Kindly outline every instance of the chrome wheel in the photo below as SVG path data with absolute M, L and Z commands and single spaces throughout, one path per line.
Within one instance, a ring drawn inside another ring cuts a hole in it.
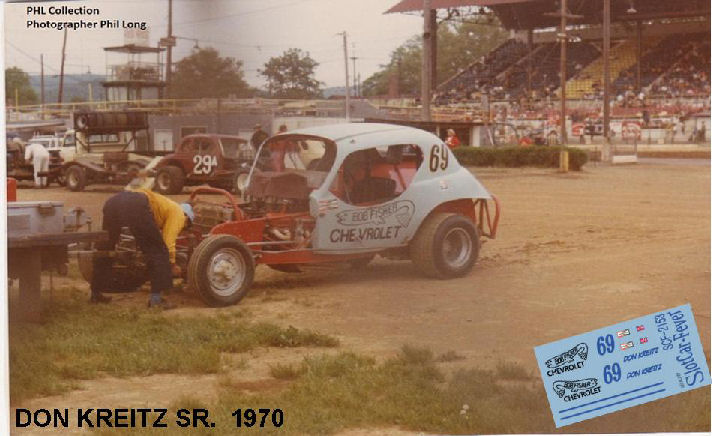
M 240 252 L 235 249 L 229 248 L 222 248 L 214 253 L 209 263 L 207 273 L 208 281 L 214 293 L 220 296 L 227 297 L 237 292 L 241 287 L 246 277 L 246 264 Z
M 469 261 L 472 255 L 473 243 L 470 235 L 465 228 L 456 227 L 448 231 L 443 241 L 443 258 L 444 260 L 450 268 L 459 268 L 465 266 Z

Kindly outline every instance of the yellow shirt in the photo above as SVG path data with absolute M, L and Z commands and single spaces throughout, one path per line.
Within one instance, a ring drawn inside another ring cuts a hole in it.
M 146 195 L 157 226 L 161 230 L 164 241 L 169 253 L 170 262 L 175 264 L 176 246 L 176 240 L 185 225 L 185 216 L 183 211 L 179 204 L 164 196 L 144 188 L 137 188 L 130 191 L 142 193 Z

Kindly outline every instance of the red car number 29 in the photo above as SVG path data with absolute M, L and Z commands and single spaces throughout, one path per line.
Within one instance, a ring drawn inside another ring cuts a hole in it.
M 217 157 L 212 155 L 195 155 L 193 158 L 194 167 L 193 168 L 193 173 L 198 174 L 209 174 L 213 171 L 213 167 L 218 166 Z

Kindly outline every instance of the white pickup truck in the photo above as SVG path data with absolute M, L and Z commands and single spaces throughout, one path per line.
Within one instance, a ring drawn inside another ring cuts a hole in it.
M 73 160 L 76 153 L 76 145 L 75 130 L 67 130 L 62 136 L 48 135 L 36 135 L 27 142 L 32 143 L 40 143 L 51 152 L 53 151 L 57 151 L 65 163 L 66 162 Z

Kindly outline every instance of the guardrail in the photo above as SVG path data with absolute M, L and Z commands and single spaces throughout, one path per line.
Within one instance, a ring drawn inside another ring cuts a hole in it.
M 138 110 L 159 113 L 177 113 L 185 111 L 196 112 L 212 112 L 257 111 L 261 113 L 268 112 L 274 113 L 284 109 L 297 110 L 301 109 L 314 111 L 316 103 L 322 102 L 326 106 L 332 107 L 335 102 L 331 100 L 272 99 L 252 98 L 248 99 L 152 99 L 109 101 L 93 101 L 58 103 L 49 103 L 42 105 L 7 106 L 6 111 L 8 122 L 22 118 L 22 114 L 33 114 L 41 118 L 58 117 L 67 117 L 77 110 L 91 110 L 95 111 L 112 110 Z M 482 119 L 483 111 L 465 107 L 457 108 L 437 107 L 432 110 L 432 117 L 434 121 Z M 395 117 L 420 118 L 420 110 L 419 106 L 383 105 L 375 105 L 380 108 L 387 111 Z

